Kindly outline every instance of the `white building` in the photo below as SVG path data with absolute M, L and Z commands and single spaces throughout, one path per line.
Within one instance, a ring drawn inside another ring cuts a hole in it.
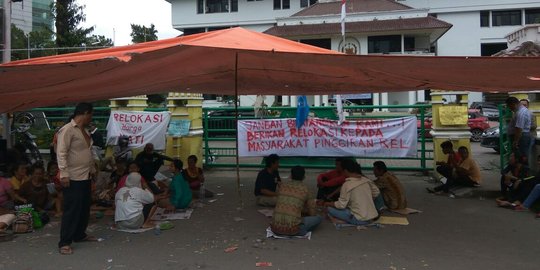
M 343 40 L 340 21 L 341 2 L 328 2 L 315 4 L 289 17 L 283 18 L 277 18 L 277 25 L 265 31 L 266 33 L 309 44 L 350 54 L 409 54 L 421 56 L 434 56 L 433 46 L 438 39 L 453 26 L 452 25 L 428 15 L 429 9 L 414 9 L 402 4 L 389 0 L 348 0 L 345 32 L 347 37 Z M 426 91 L 411 91 L 407 92 L 387 93 L 375 93 L 368 97 L 368 102 L 377 105 L 408 105 L 420 101 L 424 101 Z M 319 97 L 315 95 L 313 104 L 317 106 L 325 102 L 323 97 L 322 103 Z M 287 96 L 283 96 L 282 104 L 288 105 Z M 294 105 L 294 97 L 290 103 Z
M 447 33 L 437 41 L 436 48 L 437 55 L 442 56 L 489 56 L 507 48 L 507 35 L 529 24 L 540 23 L 540 1 L 527 0 L 413 0 L 401 0 L 400 2 L 415 8 L 427 8 L 432 15 L 453 25 Z M 471 93 L 470 102 L 482 100 L 482 93 Z
M 431 54 L 442 56 L 488 56 L 506 48 L 506 35 L 526 24 L 540 22 L 540 1 L 521 0 L 353 0 L 348 0 L 347 31 L 349 39 L 345 42 L 354 47 L 351 40 L 358 45 L 356 53 L 360 54 L 379 53 L 404 53 Z M 327 41 L 315 41 L 315 45 L 341 51 L 340 44 L 339 29 L 335 28 L 339 21 L 340 4 L 321 0 L 319 4 L 312 0 L 166 0 L 172 3 L 172 26 L 186 34 L 196 33 L 235 26 L 239 26 L 313 44 L 315 39 L 330 39 L 329 46 Z M 373 104 L 411 104 L 417 101 L 423 101 L 423 94 L 410 92 L 374 95 L 372 100 Z M 432 24 L 439 23 L 439 28 L 404 28 L 399 22 L 415 19 L 430 20 Z M 366 28 L 376 28 L 377 22 L 391 25 L 390 20 L 399 21 L 393 24 L 394 29 L 385 28 L 380 31 L 366 31 Z M 290 35 L 285 29 L 295 25 L 306 30 L 302 35 Z M 315 104 L 328 104 L 326 97 L 314 97 L 310 103 Z M 386 48 L 370 51 L 370 36 L 372 45 L 386 43 Z M 470 102 L 482 100 L 482 93 L 473 93 L 470 98 Z M 386 50 L 393 44 L 400 41 L 400 49 Z M 316 13 L 324 6 L 332 6 L 329 12 Z M 310 23 L 317 32 L 307 35 Z M 368 27 L 359 26 L 363 23 L 372 25 Z M 400 36 L 392 39 L 387 36 Z M 287 105 L 287 98 L 282 101 Z M 248 102 L 241 105 L 252 105 Z M 437 19 L 435 22 L 429 15 Z M 295 100 L 289 100 L 293 105 Z
M 24 0 L 20 2 L 11 2 L 11 20 L 13 24 L 22 30 L 26 33 L 28 33 L 41 27 L 48 27 L 53 30 L 53 19 L 52 15 L 50 11 L 50 5 L 55 1 L 51 0 Z

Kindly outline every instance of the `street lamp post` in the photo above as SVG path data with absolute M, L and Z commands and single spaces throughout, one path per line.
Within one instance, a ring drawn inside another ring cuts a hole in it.
M 11 0 L 3 0 L 4 22 L 4 41 L 2 57 L 2 63 L 6 63 L 10 61 L 11 57 Z M 2 137 L 5 138 L 7 146 L 10 147 L 11 145 L 11 138 L 9 128 L 9 121 L 7 113 L 3 113 L 2 116 L 2 122 L 3 128 Z

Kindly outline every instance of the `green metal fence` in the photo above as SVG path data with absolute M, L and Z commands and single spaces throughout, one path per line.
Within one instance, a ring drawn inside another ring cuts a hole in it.
M 512 152 L 512 142 L 510 137 L 509 137 L 507 132 L 508 126 L 512 117 L 512 113 L 509 109 L 508 110 L 504 104 L 498 105 L 499 111 L 499 142 L 500 148 L 500 170 L 502 171 L 508 164 L 510 156 Z
M 343 109 L 349 112 L 348 120 L 360 119 L 381 119 L 396 118 L 414 115 L 418 116 L 418 151 L 415 157 L 396 158 L 390 157 L 356 157 L 365 169 L 369 169 L 374 160 L 385 160 L 390 170 L 413 171 L 419 171 L 426 172 L 432 169 L 433 152 L 432 139 L 428 138 L 430 129 L 426 127 L 426 120 L 431 109 L 431 105 L 416 105 L 390 106 L 347 106 Z M 204 153 L 205 167 L 236 167 L 236 149 L 235 144 L 237 132 L 235 118 L 235 108 L 203 108 L 204 141 Z M 296 118 L 296 108 L 286 107 L 269 107 L 258 113 L 256 118 L 253 107 L 239 107 L 238 112 L 238 119 L 242 120 L 251 119 Z M 283 167 L 291 167 L 297 165 L 301 165 L 308 168 L 334 168 L 334 158 L 330 157 L 282 157 L 279 164 Z M 320 118 L 337 119 L 336 107 L 313 107 L 309 109 L 311 115 Z M 240 158 L 239 167 L 261 167 L 262 158 Z M 380 110 L 388 110 L 391 112 L 384 112 Z
M 32 134 L 36 136 L 36 143 L 40 149 L 48 149 L 53 137 L 55 129 L 64 125 L 72 114 L 75 108 L 73 107 L 46 107 L 42 108 L 35 108 L 28 111 L 33 114 L 35 118 L 35 123 L 29 131 Z M 100 130 L 105 130 L 108 122 L 110 111 L 110 107 L 95 107 L 94 110 L 93 121 Z

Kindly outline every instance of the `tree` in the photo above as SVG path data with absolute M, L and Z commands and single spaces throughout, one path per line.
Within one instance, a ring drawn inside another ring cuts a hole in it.
M 11 50 L 12 48 L 11 56 L 11 60 L 14 61 L 19 60 L 26 59 L 28 58 L 27 53 L 27 52 L 22 50 L 27 49 L 27 36 L 24 32 L 24 31 L 12 24 L 11 27 Z
M 143 25 L 131 24 L 131 27 L 132 31 L 130 35 L 132 38 L 132 42 L 134 43 L 138 43 L 157 40 L 157 32 L 158 32 L 155 28 L 154 24 L 151 24 L 149 28 Z
M 56 1 L 52 9 L 55 20 L 56 34 L 56 47 L 82 47 L 89 44 L 88 36 L 94 31 L 94 27 L 85 28 L 78 25 L 83 22 L 84 22 L 86 18 L 84 14 L 84 6 L 80 6 L 74 2 L 76 0 L 56 0 Z M 70 52 L 70 50 L 64 50 L 57 52 L 60 54 Z
M 50 30 L 44 27 L 35 30 L 27 34 L 23 33 L 25 32 L 12 24 L 11 36 L 12 42 L 12 54 L 11 60 L 13 61 L 44 56 L 55 55 L 56 53 L 55 49 L 52 49 L 56 46 L 53 37 L 54 37 L 54 33 Z
M 87 45 L 90 46 L 90 45 L 93 47 L 110 47 L 114 46 L 112 39 L 106 37 L 102 35 L 93 35 L 89 37 L 88 38 Z

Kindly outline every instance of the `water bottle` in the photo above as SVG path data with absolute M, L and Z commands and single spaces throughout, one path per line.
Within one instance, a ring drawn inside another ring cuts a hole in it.
M 201 203 L 204 203 L 205 199 L 205 190 L 204 183 L 201 183 L 199 190 L 199 199 Z

